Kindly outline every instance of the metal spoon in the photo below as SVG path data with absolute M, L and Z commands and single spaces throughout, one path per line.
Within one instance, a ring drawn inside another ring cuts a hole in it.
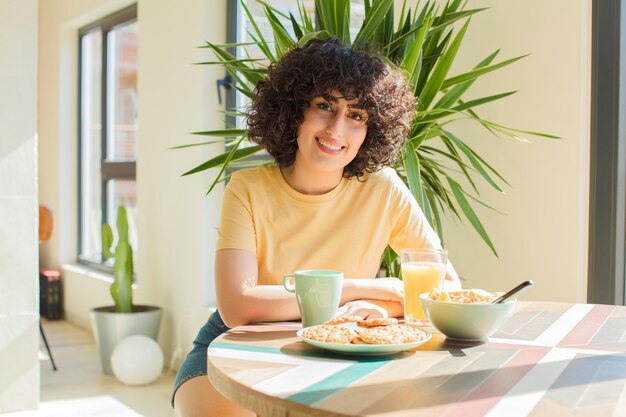
M 493 304 L 502 303 L 513 295 L 519 292 L 524 290 L 528 287 L 534 284 L 532 280 L 528 280 L 524 282 L 523 282 L 514 288 L 497 298 L 491 302 Z

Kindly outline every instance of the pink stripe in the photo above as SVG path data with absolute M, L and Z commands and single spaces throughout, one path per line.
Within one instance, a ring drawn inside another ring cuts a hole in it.
M 606 321 L 615 308 L 615 306 L 603 305 L 596 305 L 581 319 L 577 326 L 572 329 L 561 341 L 558 345 L 559 347 L 567 346 L 586 345 L 598 331 Z
M 240 328 L 243 330 L 255 332 L 267 332 L 268 329 L 275 330 L 289 330 L 295 332 L 301 328 L 301 325 L 284 325 L 262 324 L 250 324 Z
M 598 351 L 604 351 L 614 353 L 626 353 L 626 346 L 622 344 L 618 345 L 581 345 L 570 345 L 566 347 L 573 349 L 580 349 Z
M 520 350 L 531 349 L 539 346 L 540 345 L 525 344 L 521 344 L 512 343 L 514 339 L 506 339 L 501 342 L 492 340 L 489 340 L 488 345 L 495 348 L 499 349 Z
M 497 370 L 487 379 L 461 400 L 444 416 L 447 417 L 482 417 L 500 401 L 512 387 L 520 381 L 537 363 L 542 358 L 549 352 L 550 348 L 544 347 L 534 347 L 528 348 L 526 345 L 525 350 L 521 350 L 511 357 L 509 361 Z
M 462 349 L 466 348 L 470 348 L 478 346 L 486 346 L 493 347 L 499 349 L 519 350 L 523 350 L 529 348 L 536 347 L 537 345 L 528 344 L 520 343 L 515 343 L 516 339 L 504 339 L 502 340 L 490 339 L 486 342 L 469 342 L 446 339 L 445 343 L 447 347 L 461 348 Z

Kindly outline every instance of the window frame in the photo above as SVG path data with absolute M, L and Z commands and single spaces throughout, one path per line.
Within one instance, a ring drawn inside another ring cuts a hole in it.
M 592 7 L 591 107 L 590 160 L 588 272 L 587 302 L 597 304 L 626 305 L 626 269 L 625 265 L 626 247 L 626 144 L 626 47 L 626 0 L 593 0 Z
M 238 26 L 242 15 L 241 5 L 239 0 L 228 0 L 227 5 L 227 10 L 226 39 L 227 43 L 232 44 L 240 42 Z M 222 80 L 218 80 L 217 88 L 223 85 L 225 90 L 225 107 L 227 111 L 231 111 L 236 108 L 237 96 L 237 90 L 229 85 L 228 83 L 233 81 L 229 74 L 227 72 Z M 236 126 L 237 122 L 237 119 L 233 114 L 227 113 L 225 118 L 226 126 Z M 237 47 L 228 47 L 228 52 L 237 57 Z
M 136 159 L 132 161 L 107 161 L 107 103 L 108 97 L 107 90 L 108 38 L 107 34 L 112 30 L 121 25 L 136 22 L 138 17 L 137 12 L 137 5 L 136 3 L 79 28 L 77 40 L 78 44 L 77 108 L 78 112 L 77 123 L 77 139 L 78 144 L 77 151 L 77 187 L 78 192 L 77 205 L 78 221 L 77 234 L 77 262 L 98 270 L 112 272 L 112 266 L 105 263 L 104 257 L 100 253 L 100 263 L 81 256 L 83 241 L 83 215 L 82 204 L 83 200 L 82 177 L 83 162 L 82 155 L 83 146 L 82 125 L 82 113 L 83 109 L 82 102 L 82 37 L 96 29 L 100 29 L 102 33 L 101 80 L 100 115 L 101 123 L 100 136 L 101 154 L 100 161 L 101 199 L 100 203 L 101 209 L 101 225 L 105 223 L 108 216 L 108 202 L 107 183 L 111 180 L 131 180 L 136 181 Z

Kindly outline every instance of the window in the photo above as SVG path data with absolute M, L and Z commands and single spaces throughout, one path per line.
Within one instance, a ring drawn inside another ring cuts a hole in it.
M 138 129 L 137 120 L 138 98 L 137 92 L 138 42 L 137 9 L 135 5 L 79 29 L 79 126 L 78 130 L 79 144 L 79 215 L 78 258 L 79 262 L 97 266 L 105 264 L 101 254 L 101 225 L 109 222 L 116 236 L 116 214 L 118 206 L 123 205 L 127 208 L 129 227 L 129 239 L 136 255 L 138 249 L 137 234 L 137 189 L 135 177 L 137 137 Z

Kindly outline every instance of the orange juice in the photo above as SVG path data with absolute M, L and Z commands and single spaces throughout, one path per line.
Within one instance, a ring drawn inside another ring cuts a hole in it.
M 402 277 L 404 284 L 405 297 L 404 304 L 404 313 L 406 322 L 426 320 L 426 317 L 421 306 L 419 295 L 425 292 L 430 292 L 434 288 L 441 289 L 443 279 L 446 272 L 446 267 L 444 264 L 435 262 L 409 262 L 401 264 L 402 273 Z

